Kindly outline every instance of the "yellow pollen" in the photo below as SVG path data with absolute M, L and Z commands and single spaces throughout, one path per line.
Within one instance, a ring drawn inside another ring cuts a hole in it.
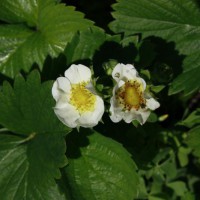
M 141 108 L 145 107 L 145 103 L 146 103 L 145 99 L 143 97 L 143 91 L 142 93 L 143 88 L 141 84 L 142 83 L 140 83 L 136 81 L 127 81 L 123 86 L 118 89 L 116 93 L 116 97 L 118 101 L 118 103 L 124 107 L 124 109 L 129 110 L 130 110 L 133 108 L 137 110 L 140 108 Z
M 85 87 L 87 83 L 85 82 L 84 82 L 77 84 L 73 84 L 71 90 L 70 102 L 81 114 L 88 111 L 94 111 L 95 108 L 96 96 Z
M 124 98 L 124 102 L 125 100 L 126 104 L 133 106 L 137 106 L 140 102 L 140 95 L 139 95 L 137 90 L 136 88 L 131 86 L 127 86 L 125 89 Z

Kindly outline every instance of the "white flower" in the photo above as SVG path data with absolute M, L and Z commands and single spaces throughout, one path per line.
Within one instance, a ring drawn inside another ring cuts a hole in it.
M 83 65 L 79 64 L 80 65 L 71 65 L 71 67 L 65 71 L 65 77 L 60 77 L 54 82 L 52 90 L 52 94 L 56 102 L 56 106 L 54 107 L 54 111 L 57 116 L 60 120 L 63 123 L 69 127 L 73 128 L 81 126 L 84 127 L 92 127 L 98 124 L 101 119 L 104 112 L 104 105 L 103 101 L 99 96 L 95 94 L 95 91 L 91 82 L 91 73 L 90 69 Z
M 112 76 L 116 82 L 116 84 L 113 90 L 113 95 L 111 99 L 111 104 L 110 111 L 111 115 L 110 117 L 113 122 L 118 122 L 122 120 L 122 119 L 127 123 L 129 123 L 133 121 L 133 120 L 137 120 L 140 124 L 144 124 L 149 116 L 150 114 L 150 110 L 154 110 L 160 106 L 160 104 L 153 98 L 147 93 L 145 91 L 146 87 L 146 83 L 143 79 L 139 77 L 137 72 L 133 65 L 129 64 L 126 65 L 122 64 L 117 64 L 113 70 L 112 75 Z

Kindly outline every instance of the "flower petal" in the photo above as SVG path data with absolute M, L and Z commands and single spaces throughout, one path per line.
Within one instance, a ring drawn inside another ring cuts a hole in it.
M 87 89 L 94 94 L 97 95 L 97 94 L 93 85 L 92 84 L 91 80 L 85 87 Z
M 140 123 L 142 125 L 145 123 L 148 118 L 150 114 L 150 111 L 145 111 L 141 112 L 137 111 L 139 112 L 137 118 L 137 119 Z
M 154 98 L 149 98 L 151 99 L 146 99 L 146 103 L 147 107 L 151 110 L 154 110 L 158 108 L 159 107 L 160 107 L 159 101 L 158 103 Z
M 112 97 L 110 101 L 111 107 L 110 105 L 110 110 L 109 110 L 111 114 L 110 117 L 111 120 L 115 123 L 116 123 L 122 120 L 124 113 L 123 115 L 122 109 L 116 106 L 115 97 Z
M 91 70 L 87 67 L 83 65 L 79 64 L 80 65 L 74 65 L 74 64 L 70 66 L 65 72 L 65 77 L 69 80 L 71 84 L 77 84 L 82 82 L 86 82 L 90 81 L 91 77 Z
M 102 99 L 98 96 L 96 96 L 96 103 L 95 110 L 93 112 L 89 112 L 83 113 L 80 117 L 77 122 L 79 126 L 86 127 L 84 128 L 96 126 L 101 119 L 104 112 L 104 104 Z
M 112 75 L 112 76 L 115 80 L 117 82 L 120 80 L 130 80 L 135 79 L 136 76 L 137 78 L 137 72 L 134 67 L 134 66 L 130 64 L 125 64 L 127 65 L 122 64 L 118 63 L 120 64 L 117 64 L 113 70 Z
M 125 64 L 117 64 L 113 70 L 112 75 L 112 76 L 117 83 L 114 88 L 113 91 L 113 97 L 112 97 L 110 102 L 111 104 L 110 109 L 111 115 L 110 117 L 113 122 L 118 122 L 123 119 L 126 123 L 130 123 L 134 120 L 137 120 L 140 124 L 144 124 L 149 116 L 150 114 L 150 110 L 154 110 L 160 106 L 160 105 L 154 98 L 153 99 L 149 93 L 145 92 L 146 87 L 146 83 L 145 80 L 140 77 L 139 77 L 138 73 L 134 67 L 133 65 L 129 64 L 123 65 Z M 125 89 L 122 94 L 117 92 L 121 90 L 117 90 L 125 84 Z M 137 96 L 135 95 L 138 95 L 137 107 L 133 105 L 132 104 L 134 100 Z M 118 97 L 120 99 L 120 103 L 119 105 L 117 101 Z M 146 101 L 146 108 L 142 108 L 145 103 Z M 123 95 L 124 96 L 119 96 L 119 95 Z
M 58 84 L 57 81 L 55 81 L 52 88 L 52 94 L 53 98 L 57 101 L 59 99 L 60 93 L 58 88 Z
M 123 120 L 127 123 L 130 123 L 134 120 L 138 120 L 138 117 L 136 113 L 135 112 L 127 111 L 129 112 L 124 112 Z
M 119 82 L 117 82 L 117 87 L 113 89 L 115 90 L 123 86 L 125 83 L 123 80 L 119 80 Z
M 56 105 L 56 108 L 55 106 L 54 111 L 57 116 L 61 122 L 71 128 L 75 128 L 77 126 L 77 122 L 76 122 L 77 120 L 80 116 L 77 110 L 71 105 L 67 103 L 64 104 Z
M 143 92 L 146 88 L 146 82 L 143 80 L 145 79 L 139 78 L 141 82 L 143 87 Z
M 52 89 L 52 94 L 55 100 L 57 101 L 63 93 L 70 93 L 71 86 L 69 80 L 67 78 L 63 77 L 59 77 L 54 83 Z
M 145 123 L 148 118 L 150 114 L 150 111 L 146 111 L 146 110 L 141 111 L 131 110 L 133 111 L 125 112 L 124 113 L 123 119 L 126 123 L 130 123 L 135 120 L 137 120 L 142 126 Z

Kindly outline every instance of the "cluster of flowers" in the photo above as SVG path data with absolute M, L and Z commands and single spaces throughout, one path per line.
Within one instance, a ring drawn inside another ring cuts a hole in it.
M 84 127 L 92 127 L 98 124 L 101 119 L 104 112 L 104 103 L 102 99 L 96 92 L 91 79 L 91 70 L 87 67 L 83 65 L 79 64 L 80 65 L 71 65 L 65 72 L 65 77 L 60 77 L 54 82 L 52 90 L 52 94 L 56 102 L 56 106 L 54 107 L 54 111 L 60 121 L 69 127 L 73 128 L 81 126 Z M 122 64 L 117 64 L 114 68 L 112 72 L 112 76 L 116 83 L 115 87 L 113 89 L 113 95 L 110 101 L 110 119 L 116 123 L 123 120 L 127 123 L 137 120 L 141 124 L 145 123 L 150 114 L 150 110 L 154 110 L 161 105 L 145 91 L 146 87 L 146 83 L 138 74 L 136 70 L 133 65 L 129 64 L 126 65 Z

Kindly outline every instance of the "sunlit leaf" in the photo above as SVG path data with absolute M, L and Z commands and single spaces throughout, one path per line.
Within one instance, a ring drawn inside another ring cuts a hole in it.
M 94 55 L 95 51 L 97 51 L 106 39 L 106 35 L 103 30 L 102 30 L 98 28 L 92 28 L 94 29 L 89 29 L 85 31 L 81 31 L 75 35 L 74 36 L 72 40 L 67 46 L 65 50 L 65 54 L 67 58 L 67 63 L 70 64 L 74 62 L 80 61 L 88 59 L 92 60 L 92 58 Z
M 55 1 L 51 0 L 37 0 L 39 1 L 28 0 L 23 3 L 19 1 L 4 0 L 0 2 L 0 20 L 8 22 L 9 24 L 0 25 L 0 72 L 10 77 L 14 77 L 20 70 L 28 71 L 34 63 L 38 64 L 41 70 L 47 54 L 55 58 L 59 53 L 63 51 L 68 42 L 70 42 L 74 35 L 79 30 L 84 30 L 93 25 L 92 22 L 83 18 L 83 14 L 79 12 L 75 11 L 73 7 L 62 4 L 55 4 Z

